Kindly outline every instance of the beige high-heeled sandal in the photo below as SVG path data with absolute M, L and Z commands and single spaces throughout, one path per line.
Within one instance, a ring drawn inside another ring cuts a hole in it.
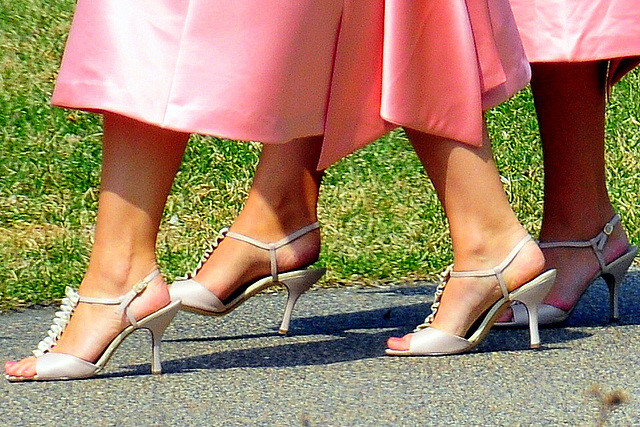
M 215 242 L 207 252 L 193 274 L 187 275 L 187 279 L 174 282 L 169 289 L 173 300 L 178 298 L 182 300 L 182 309 L 200 314 L 212 316 L 222 316 L 227 314 L 251 297 L 263 290 L 278 285 L 284 285 L 288 291 L 288 296 L 279 333 L 284 335 L 288 333 L 291 313 L 299 297 L 323 276 L 326 271 L 326 268 L 308 269 L 301 269 L 280 273 L 277 265 L 276 250 L 292 242 L 310 232 L 319 228 L 319 223 L 317 222 L 304 227 L 288 236 L 274 243 L 265 243 L 244 235 L 229 231 L 227 227 L 221 230 Z M 245 284 L 223 302 L 212 292 L 193 278 L 197 274 L 213 252 L 225 237 L 239 240 L 270 252 L 271 275 Z
M 431 314 L 426 318 L 424 323 L 416 328 L 411 338 L 409 350 L 399 350 L 387 349 L 386 354 L 400 356 L 436 356 L 462 353 L 470 351 L 481 343 L 502 311 L 507 308 L 512 301 L 520 301 L 527 307 L 530 329 L 530 348 L 540 348 L 540 339 L 538 331 L 537 312 L 538 306 L 548 293 L 555 279 L 556 270 L 548 270 L 515 290 L 509 292 L 502 274 L 525 244 L 533 239 L 528 235 L 516 245 L 502 263 L 490 270 L 467 271 L 457 272 L 450 269 L 446 271 L 444 280 L 437 288 Z M 477 327 L 472 326 L 464 337 L 451 334 L 430 326 L 436 315 L 444 289 L 450 277 L 489 277 L 496 276 L 502 292 L 503 296 L 495 303 L 474 323 Z
M 152 373 L 158 374 L 162 373 L 160 352 L 162 335 L 173 318 L 180 308 L 180 300 L 174 300 L 166 306 L 140 320 L 136 319 L 129 310 L 129 306 L 133 300 L 143 292 L 151 281 L 161 273 L 156 269 L 132 288 L 128 293 L 118 298 L 100 298 L 80 296 L 73 288 L 67 287 L 65 297 L 50 329 L 46 338 L 40 342 L 33 352 L 37 359 L 36 364 L 36 375 L 32 377 L 26 377 L 5 375 L 10 382 L 31 381 L 64 380 L 87 378 L 97 375 L 106 365 L 113 354 L 125 338 L 137 329 L 147 329 L 151 332 L 152 344 Z M 92 363 L 69 354 L 50 352 L 64 331 L 73 314 L 74 309 L 79 303 L 113 305 L 117 305 L 116 314 L 124 313 L 131 323 L 110 342 L 96 362 Z
M 539 243 L 540 248 L 591 248 L 599 263 L 599 269 L 582 292 L 581 296 L 570 310 L 566 311 L 549 304 L 540 303 L 538 320 L 540 325 L 556 325 L 565 321 L 572 313 L 581 297 L 586 291 L 598 278 L 602 277 L 608 286 L 610 307 L 610 322 L 617 321 L 619 317 L 619 288 L 638 251 L 638 246 L 630 246 L 626 252 L 607 264 L 604 259 L 603 250 L 609 237 L 620 220 L 620 216 L 616 213 L 610 221 L 606 223 L 601 232 L 591 239 L 584 241 L 566 241 L 544 242 Z M 525 307 L 515 302 L 511 307 L 513 315 L 513 321 L 496 322 L 496 327 L 515 328 L 528 326 L 528 320 Z

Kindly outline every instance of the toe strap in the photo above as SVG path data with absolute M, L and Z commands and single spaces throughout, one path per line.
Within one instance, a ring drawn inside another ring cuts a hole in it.
M 68 354 L 49 352 L 37 358 L 36 367 L 37 379 L 41 380 L 54 379 L 81 378 L 90 377 L 96 374 L 98 369 L 96 365 L 76 357 Z
M 412 334 L 409 351 L 413 355 L 429 355 L 450 354 L 462 352 L 471 346 L 470 342 L 463 338 L 435 328 L 428 327 Z

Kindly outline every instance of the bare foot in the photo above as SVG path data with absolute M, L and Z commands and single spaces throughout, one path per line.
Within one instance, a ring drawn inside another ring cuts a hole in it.
M 79 303 L 76 307 L 70 320 L 55 346 L 51 348 L 50 352 L 70 354 L 86 361 L 95 362 L 113 339 L 125 328 L 130 324 L 125 315 L 115 313 L 116 306 L 108 305 Z M 130 306 L 130 311 L 136 319 L 140 319 L 167 305 L 170 301 L 167 285 L 159 275 L 152 280 L 143 293 L 133 300 Z M 18 361 L 9 361 L 5 363 L 5 370 L 8 375 L 30 378 L 36 375 L 36 357 L 32 356 Z M 121 295 L 92 295 L 81 287 L 80 293 L 85 296 L 116 297 Z M 85 288 L 91 288 L 88 284 L 83 283 Z
M 430 326 L 458 336 L 465 336 L 472 325 L 487 309 L 502 297 L 502 292 L 495 276 L 479 278 L 463 277 L 449 278 L 443 294 L 436 314 Z M 504 271 L 503 275 L 509 292 L 513 291 L 531 280 L 544 270 L 544 256 L 535 242 L 529 241 L 520 251 L 515 258 Z M 408 334 L 401 338 L 392 337 L 388 340 L 387 344 L 390 349 L 400 351 L 408 351 L 412 334 Z M 480 269 L 491 269 L 500 263 L 503 259 L 493 260 L 490 257 Z

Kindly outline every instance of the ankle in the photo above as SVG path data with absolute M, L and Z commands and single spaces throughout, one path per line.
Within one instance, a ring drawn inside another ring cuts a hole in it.
M 588 240 L 594 237 L 601 232 L 605 224 L 611 220 L 615 214 L 613 207 L 609 205 L 600 209 L 576 209 L 566 213 L 562 212 L 545 212 L 543 217 L 541 229 L 539 238 L 541 242 L 545 242 L 569 240 Z M 616 224 L 615 229 L 621 228 L 620 224 Z
M 549 265 L 564 271 L 566 262 L 573 263 L 584 264 L 586 270 L 596 272 L 595 266 L 598 265 L 596 252 L 592 246 L 579 247 L 579 248 L 565 246 L 561 245 L 557 247 L 545 247 L 544 249 Z M 621 224 L 617 222 L 610 234 L 607 235 L 604 245 L 597 253 L 600 253 L 605 263 L 609 263 L 629 250 L 630 244 L 625 230 Z M 550 237 L 542 241 L 544 243 L 560 243 L 564 241 L 571 241 L 588 242 L 604 231 L 602 225 L 597 231 L 586 238 L 574 237 L 564 238 L 566 239 Z M 594 264 L 594 268 L 587 268 L 586 265 Z
M 478 245 L 476 252 L 470 254 L 468 252 L 463 260 L 461 256 L 456 257 L 456 262 L 454 266 L 455 271 L 483 270 L 492 269 L 504 262 L 507 258 L 509 254 L 527 235 L 525 230 L 522 228 L 520 232 L 513 234 L 509 237 L 504 239 L 501 244 L 496 244 L 490 241 L 484 245 Z M 512 260 L 503 270 L 503 276 L 506 282 L 508 290 L 511 291 L 533 279 L 545 269 L 545 259 L 542 251 L 534 241 L 530 240 L 520 249 Z
M 317 221 L 317 203 L 318 189 L 313 185 L 297 185 L 288 181 L 286 188 L 273 188 L 274 184 L 267 188 L 263 188 L 259 185 L 255 184 L 249 195 L 245 206 L 233 224 L 234 231 L 246 234 L 251 234 L 253 238 L 274 239 L 290 234 L 301 228 Z M 292 192 L 290 188 L 297 188 L 299 191 Z
M 544 243 L 551 242 L 574 241 L 588 241 L 600 235 L 605 229 L 605 225 L 610 223 L 613 220 L 615 213 L 610 216 L 606 216 L 607 220 L 593 221 L 585 221 L 575 222 L 565 227 L 556 223 L 547 222 L 547 226 L 543 222 L 543 231 L 539 240 Z M 630 244 L 625 230 L 619 220 L 607 234 L 605 243 L 602 251 L 606 254 L 613 254 L 617 256 L 626 251 Z M 605 217 L 601 215 L 600 218 Z
M 155 257 L 153 254 L 145 256 L 127 255 L 129 256 L 114 256 L 109 254 L 105 254 L 95 257 L 93 253 L 88 268 L 80 287 L 80 291 L 83 295 L 99 297 L 104 296 L 117 296 L 122 295 L 130 291 L 132 286 L 150 274 L 157 266 Z M 156 283 L 157 279 L 152 282 Z
M 456 239 L 452 235 L 454 260 L 454 266 L 456 271 L 470 270 L 480 270 L 494 267 L 501 263 L 509 253 L 528 233 L 519 223 L 515 226 L 511 227 L 506 227 L 500 230 L 483 230 L 478 227 L 470 227 L 471 232 L 466 232 Z
M 271 262 L 268 250 L 254 246 L 242 240 L 226 237 L 213 252 L 195 276 L 196 280 L 223 300 L 242 284 L 247 283 L 260 277 L 268 276 L 271 272 Z M 305 234 L 277 249 L 276 254 L 277 269 L 280 273 L 305 267 L 317 261 L 320 253 L 320 231 L 316 229 Z M 264 234 L 247 231 L 233 224 L 232 231 L 265 243 L 274 243 L 292 233 L 274 232 L 267 229 Z
M 254 238 L 266 242 L 275 242 L 304 227 L 317 222 L 317 216 L 315 210 L 309 211 L 307 206 L 302 207 L 292 204 L 288 205 L 284 204 L 281 208 L 275 207 L 265 207 L 259 208 L 248 204 L 231 226 L 231 230 Z

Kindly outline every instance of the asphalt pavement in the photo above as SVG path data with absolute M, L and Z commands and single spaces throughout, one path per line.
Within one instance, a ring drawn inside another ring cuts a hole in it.
M 277 331 L 285 297 L 281 292 L 256 296 L 225 317 L 210 318 L 181 311 L 165 334 L 163 344 L 163 375 L 150 375 L 150 340 L 146 331 L 137 332 L 123 343 L 102 374 L 93 379 L 71 381 L 16 383 L 1 381 L 0 425 L 127 426 L 175 425 L 242 426 L 518 426 L 523 425 L 640 426 L 640 355 L 640 270 L 630 271 L 621 291 L 621 320 L 616 324 L 608 324 L 608 294 L 604 282 L 593 285 L 585 294 L 567 324 L 560 328 L 541 330 L 542 350 L 528 350 L 528 332 L 520 330 L 494 330 L 472 354 L 428 358 L 384 356 L 386 337 L 407 333 L 427 315 L 435 285 L 431 283 L 399 283 L 370 288 L 317 289 L 303 296 L 294 310 L 290 337 L 278 336 Z M 27 354 L 45 334 L 56 307 L 45 307 L 1 315 L 0 360 L 13 359 Z

